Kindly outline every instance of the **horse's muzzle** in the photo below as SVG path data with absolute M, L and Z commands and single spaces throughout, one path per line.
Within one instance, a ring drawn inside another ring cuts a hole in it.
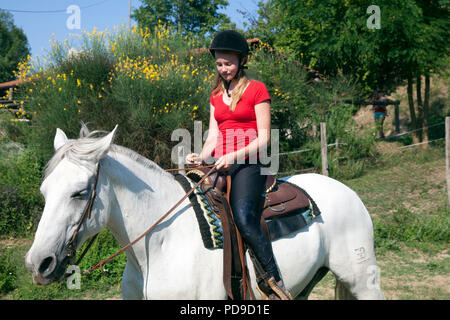
M 33 279 L 34 283 L 38 285 L 48 285 L 56 281 L 61 281 L 64 277 L 64 272 L 67 265 L 68 259 L 64 258 L 62 261 L 58 261 L 56 255 L 52 253 L 40 259 L 36 259 L 37 263 L 34 263 L 32 258 L 30 257 L 30 253 L 27 253 L 25 260 L 25 265 L 27 269 L 31 272 Z

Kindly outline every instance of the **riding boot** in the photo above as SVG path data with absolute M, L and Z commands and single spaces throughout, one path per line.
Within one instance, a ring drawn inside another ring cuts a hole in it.
M 236 201 L 233 209 L 234 219 L 243 238 L 247 244 L 255 266 L 258 266 L 259 271 L 258 282 L 258 288 L 260 285 L 263 289 L 261 295 L 263 298 L 289 300 L 293 298 L 285 289 L 275 261 L 270 240 L 266 236 L 262 230 L 260 224 L 262 211 L 261 208 L 261 202 L 251 198 L 243 198 Z
M 261 295 L 263 300 L 294 300 L 289 292 L 285 287 L 282 279 L 278 272 L 276 274 L 280 281 L 276 281 L 275 276 L 272 275 L 265 271 L 256 257 L 253 251 L 249 248 L 249 254 L 254 266 L 256 276 L 257 284 L 257 289 Z
M 258 283 L 257 288 L 263 300 L 293 300 L 293 297 L 285 287 L 283 281 L 281 280 L 277 282 L 273 276 L 269 278 L 261 279 Z

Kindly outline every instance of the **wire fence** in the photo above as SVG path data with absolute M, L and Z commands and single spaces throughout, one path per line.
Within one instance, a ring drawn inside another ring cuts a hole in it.
M 399 137 L 419 131 L 427 130 L 427 129 L 445 124 L 446 121 L 434 124 L 409 131 L 401 133 L 388 137 L 382 140 L 386 140 Z M 395 148 L 401 150 L 422 145 L 436 142 L 446 140 L 446 137 L 435 139 L 418 143 L 408 145 Z M 319 168 L 313 167 L 309 168 L 296 170 L 292 170 L 284 172 L 278 172 L 278 174 L 289 174 L 296 173 L 309 172 L 317 170 Z M 315 148 L 311 148 L 307 149 L 296 150 L 287 152 L 282 152 L 274 155 L 280 155 L 278 156 L 293 154 L 297 154 L 312 151 L 317 149 Z M 338 142 L 336 141 L 335 143 L 327 144 L 327 148 L 333 146 L 337 147 L 340 145 L 347 145 L 347 143 Z M 356 161 L 371 159 L 368 157 L 364 158 L 354 159 Z
M 391 136 L 387 138 L 384 139 L 387 139 L 394 138 L 406 135 L 414 132 L 421 131 L 434 127 L 445 124 L 445 122 L 441 122 L 436 124 L 435 124 L 425 127 L 420 128 L 413 130 L 401 133 Z

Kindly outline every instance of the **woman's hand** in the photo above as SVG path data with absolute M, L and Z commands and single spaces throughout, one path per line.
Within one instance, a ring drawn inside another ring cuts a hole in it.
M 185 161 L 186 159 L 186 164 L 201 164 L 202 162 L 200 155 L 196 153 L 192 153 L 187 155 Z
M 236 156 L 237 156 L 236 152 L 232 152 L 225 155 L 224 155 L 217 160 L 215 164 L 216 164 L 216 169 L 219 170 L 228 170 L 231 166 L 233 164 L 236 162 Z

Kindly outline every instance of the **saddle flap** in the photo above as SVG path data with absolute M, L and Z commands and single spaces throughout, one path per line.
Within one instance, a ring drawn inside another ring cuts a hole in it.
M 296 209 L 308 207 L 310 204 L 309 200 L 306 196 L 300 189 L 289 183 L 281 181 L 277 181 L 274 191 L 266 193 L 266 198 L 263 209 L 263 214 L 264 219 L 268 219 L 268 218 L 289 212 Z

